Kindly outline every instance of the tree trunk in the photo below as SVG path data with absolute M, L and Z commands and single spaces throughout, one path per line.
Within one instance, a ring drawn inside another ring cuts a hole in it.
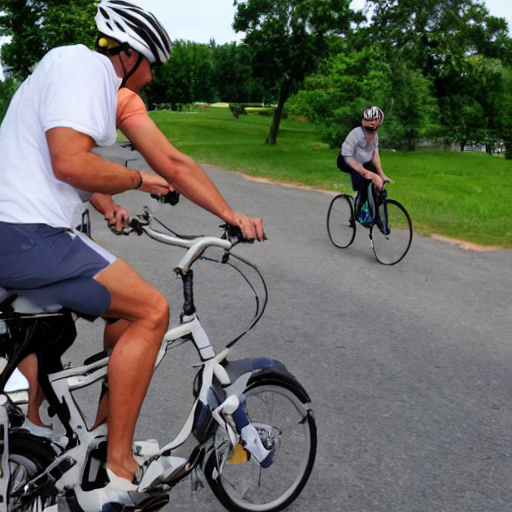
M 285 83 L 280 87 L 278 105 L 274 111 L 273 118 L 268 137 L 265 143 L 267 145 L 277 145 L 277 138 L 283 110 L 286 101 L 289 95 L 290 88 L 288 84 Z

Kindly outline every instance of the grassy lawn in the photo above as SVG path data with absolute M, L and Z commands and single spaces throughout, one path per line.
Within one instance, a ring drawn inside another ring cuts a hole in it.
M 380 151 L 384 170 L 396 182 L 388 187 L 389 196 L 402 202 L 411 215 L 416 231 L 423 235 L 438 234 L 484 245 L 499 245 L 512 249 L 512 162 L 482 153 L 463 153 L 420 151 L 412 153 Z M 201 163 L 220 166 L 227 169 L 273 180 L 290 182 L 321 189 L 351 192 L 349 175 L 339 172 L 336 166 L 337 150 L 331 150 L 319 141 L 314 127 L 306 122 L 283 119 L 277 146 L 264 146 L 272 119 L 252 112 L 236 120 L 226 108 L 212 108 L 208 110 L 191 113 L 152 112 L 151 116 L 163 132 L 176 147 Z

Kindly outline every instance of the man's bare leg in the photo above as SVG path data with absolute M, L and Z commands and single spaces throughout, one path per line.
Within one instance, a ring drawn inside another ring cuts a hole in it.
M 104 350 L 108 352 L 112 350 L 118 340 L 128 327 L 130 323 L 124 320 L 119 320 L 114 323 L 106 323 L 104 331 Z M 99 403 L 97 415 L 93 427 L 93 429 L 105 422 L 108 416 L 108 384 L 107 389 L 102 391 L 102 395 Z
M 109 398 L 107 467 L 118 476 L 131 480 L 138 467 L 132 452 L 132 443 L 137 419 L 153 373 L 154 365 L 162 339 L 168 325 L 169 315 L 167 302 L 160 292 L 151 286 L 124 261 L 119 259 L 94 278 L 109 290 L 111 295 L 111 304 L 104 316 L 108 318 L 120 318 L 126 320 L 129 324 L 120 336 L 113 349 L 108 368 Z
M 27 413 L 27 418 L 34 424 L 38 426 L 45 427 L 42 421 L 39 413 L 40 407 L 45 398 L 42 389 L 39 384 L 38 379 L 38 366 L 36 354 L 29 354 L 18 366 L 18 368 L 28 381 L 29 385 L 29 401 Z
M 44 394 L 38 380 L 38 366 L 37 359 L 35 354 L 30 354 L 19 364 L 18 368 L 28 381 L 29 385 L 29 400 L 27 414 L 27 418 L 34 424 L 38 426 L 45 427 L 40 415 L 40 408 L 45 398 Z M 124 320 L 119 320 L 114 323 L 108 323 L 105 325 L 104 338 L 104 349 L 108 351 L 112 350 L 117 341 L 131 323 Z M 108 415 L 108 391 L 101 396 L 96 419 L 92 428 L 95 428 L 105 421 Z

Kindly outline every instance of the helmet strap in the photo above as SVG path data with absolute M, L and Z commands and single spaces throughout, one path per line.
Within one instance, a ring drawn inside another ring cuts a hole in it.
M 120 57 L 121 64 L 123 69 L 124 75 L 123 80 L 122 78 L 121 88 L 126 86 L 126 83 L 129 78 L 136 72 L 142 62 L 142 61 L 144 57 L 141 53 L 137 54 L 139 55 L 137 62 L 135 64 L 129 72 L 127 72 L 124 64 L 122 59 Z

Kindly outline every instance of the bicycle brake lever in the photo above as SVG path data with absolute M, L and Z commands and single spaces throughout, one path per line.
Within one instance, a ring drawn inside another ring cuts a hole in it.
M 142 228 L 142 226 L 147 225 L 149 222 L 142 223 L 139 218 L 132 218 L 130 222 L 129 227 L 132 229 L 128 232 L 124 234 L 128 235 L 132 231 L 136 232 L 138 236 L 141 236 L 144 232 Z

